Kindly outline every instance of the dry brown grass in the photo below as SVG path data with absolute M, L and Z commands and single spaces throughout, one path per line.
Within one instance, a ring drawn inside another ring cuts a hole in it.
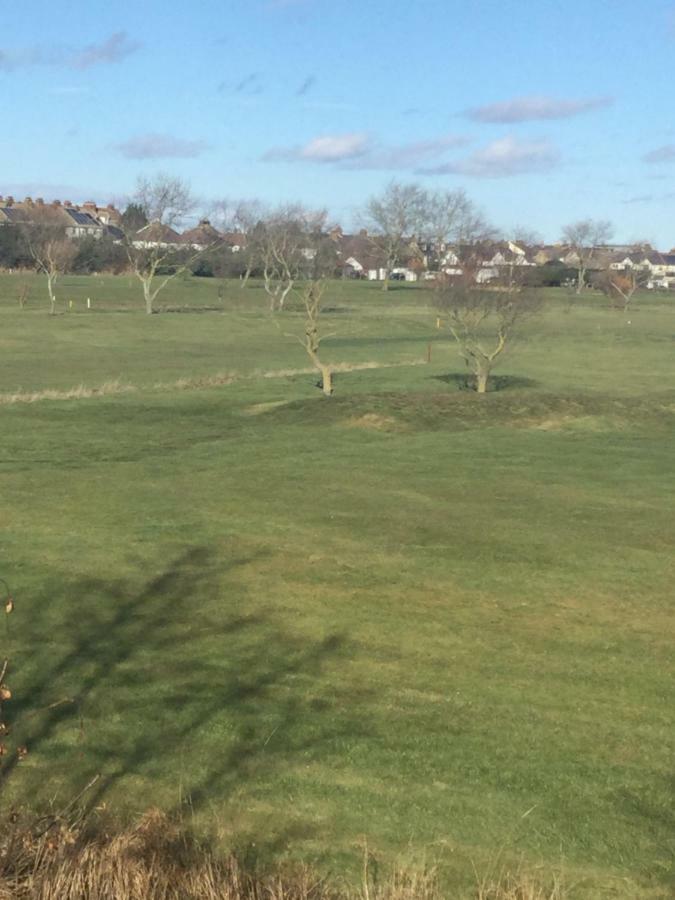
M 353 887 L 337 879 L 328 881 L 304 866 L 268 874 L 249 873 L 232 857 L 220 861 L 184 828 L 163 813 L 153 809 L 134 826 L 126 829 L 74 826 L 55 818 L 28 825 L 6 821 L 0 827 L 0 900 L 184 900 L 449 900 L 459 895 L 443 892 L 433 870 L 397 871 L 381 883 L 374 879 L 366 860 L 361 886 Z M 543 888 L 519 873 L 501 876 L 496 883 L 482 883 L 469 895 L 477 900 L 563 900 L 560 887 Z
M 242 374 L 235 372 L 220 372 L 208 375 L 181 378 L 171 382 L 156 382 L 151 389 L 157 391 L 165 391 L 178 390 L 182 391 L 201 390 L 227 385 L 237 382 L 261 379 L 277 379 L 316 374 L 313 367 L 264 371 L 257 370 L 249 374 Z M 6 405 L 37 402 L 45 400 L 54 400 L 58 401 L 80 399 L 88 399 L 111 395 L 128 393 L 142 390 L 139 386 L 123 383 L 118 380 L 111 380 L 97 387 L 89 387 L 82 385 L 63 390 L 49 389 L 33 391 L 22 391 L 0 394 L 0 405 Z M 403 364 L 399 363 L 392 364 L 369 361 L 361 363 L 339 363 L 332 367 L 332 372 L 337 373 L 404 366 L 413 366 L 425 364 L 423 360 Z
M 487 879 L 479 884 L 475 900 L 564 900 L 565 895 L 561 883 L 557 877 L 553 877 L 548 884 L 543 884 L 531 875 L 519 871 L 513 872 L 507 871 L 500 874 L 495 880 Z
M 118 380 L 106 382 L 98 387 L 88 387 L 81 385 L 65 390 L 50 389 L 38 391 L 27 392 L 19 391 L 12 393 L 0 394 L 0 405 L 8 405 L 22 403 L 32 403 L 47 400 L 62 400 L 87 399 L 117 394 L 123 394 L 133 392 L 138 389 L 132 385 L 123 383 Z

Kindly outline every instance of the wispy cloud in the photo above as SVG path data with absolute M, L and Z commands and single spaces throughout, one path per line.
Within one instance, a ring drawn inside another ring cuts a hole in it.
M 265 161 L 279 161 L 292 162 L 305 161 L 317 163 L 337 163 L 356 158 L 369 151 L 370 139 L 366 133 L 356 132 L 336 135 L 324 135 L 313 139 L 303 146 L 280 148 L 273 148 L 265 153 L 262 158 Z
M 77 69 L 87 69 L 100 64 L 112 64 L 120 62 L 140 49 L 140 43 L 132 39 L 123 30 L 112 34 L 105 40 L 97 44 L 90 44 L 72 58 L 70 65 Z
M 123 156 L 129 159 L 139 160 L 169 158 L 195 158 L 201 155 L 208 147 L 205 141 L 184 139 L 166 134 L 149 133 L 131 138 L 124 142 L 114 145 L 114 149 Z
M 662 203 L 671 202 L 675 197 L 675 192 L 664 192 L 666 193 L 638 195 L 621 200 L 623 204 L 628 205 L 639 204 Z
M 438 138 L 391 146 L 375 147 L 368 153 L 351 164 L 350 168 L 381 170 L 411 170 L 443 157 L 450 150 L 465 146 L 469 142 L 466 137 L 459 135 L 446 135 Z
M 675 162 L 675 144 L 668 144 L 655 149 L 649 152 L 643 156 L 643 161 L 651 164 Z
M 434 175 L 455 174 L 479 178 L 499 178 L 527 174 L 547 172 L 553 169 L 560 161 L 559 151 L 547 140 L 536 140 L 520 141 L 511 135 L 494 141 L 482 149 L 477 150 L 464 159 L 433 167 L 419 168 L 420 174 L 430 174 Z
M 653 202 L 655 196 L 651 194 L 645 194 L 643 195 L 639 195 L 623 199 L 621 202 L 625 205 L 644 204 Z
M 470 120 L 486 123 L 505 123 L 510 124 L 538 120 L 549 120 L 570 118 L 583 113 L 606 107 L 612 104 L 612 98 L 604 96 L 581 99 L 565 99 L 535 95 L 515 98 L 505 101 L 483 106 L 467 109 L 464 114 Z
M 411 170 L 425 163 L 439 159 L 451 149 L 466 145 L 467 140 L 464 136 L 452 135 L 391 146 L 377 143 L 366 132 L 354 132 L 343 134 L 325 135 L 315 138 L 302 146 L 273 148 L 263 155 L 263 161 L 329 163 L 352 169 L 393 170 Z
M 305 96 L 314 86 L 316 83 L 317 79 L 315 75 L 309 75 L 301 84 L 296 92 L 296 96 L 301 97 Z
M 100 43 L 94 43 L 78 48 L 59 46 L 36 45 L 10 50 L 0 50 L 0 69 L 7 72 L 23 68 L 47 66 L 85 70 L 95 66 L 118 63 L 139 50 L 141 46 L 139 42 L 131 39 L 124 30 L 112 34 Z

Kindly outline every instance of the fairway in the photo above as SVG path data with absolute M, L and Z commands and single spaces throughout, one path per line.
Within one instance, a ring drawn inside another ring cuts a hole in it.
M 26 309 L 18 308 L 18 275 L 0 277 L 0 571 L 18 601 L 0 646 L 11 659 L 16 739 L 30 750 L 3 782 L 3 804 L 64 805 L 98 772 L 91 803 L 130 818 L 152 806 L 184 811 L 198 830 L 248 859 L 306 861 L 329 873 L 357 872 L 366 846 L 384 865 L 433 863 L 459 897 L 503 859 L 534 872 L 561 872 L 572 897 L 669 897 L 675 885 L 673 600 L 675 579 L 675 298 L 643 295 L 628 315 L 607 309 L 601 296 L 575 298 L 555 289 L 497 370 L 499 389 L 484 397 L 459 389 L 462 363 L 447 332 L 438 329 L 424 288 L 398 285 L 385 295 L 376 284 L 333 282 L 326 292 L 323 356 L 338 366 L 334 398 L 324 398 L 298 341 L 304 322 L 297 311 L 270 317 L 262 288 L 214 279 L 176 279 L 159 298 L 160 315 L 144 316 L 139 284 L 125 276 L 64 277 L 57 287 L 59 315 L 50 318 L 44 284 L 36 275 Z M 107 394 L 60 400 L 70 389 L 107 386 Z

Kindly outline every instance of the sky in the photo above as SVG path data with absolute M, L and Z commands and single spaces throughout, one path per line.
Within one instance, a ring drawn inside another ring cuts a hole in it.
M 360 208 L 393 179 L 442 190 L 463 189 L 506 236 L 524 227 L 548 241 L 558 240 L 565 224 L 587 217 L 612 221 L 615 241 L 649 240 L 663 250 L 675 246 L 675 0 L 537 0 L 340 0 L 118 0 L 114 3 L 29 0 L 20 5 L 0 1 L 0 194 L 125 203 L 139 177 L 165 172 L 187 180 L 205 208 L 217 200 L 259 198 L 269 204 L 299 201 L 313 208 L 327 208 L 331 219 L 348 228 L 358 226 Z

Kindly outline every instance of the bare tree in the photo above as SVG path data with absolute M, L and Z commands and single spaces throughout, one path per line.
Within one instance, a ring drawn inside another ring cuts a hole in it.
M 326 288 L 326 281 L 322 279 L 312 279 L 304 284 L 300 293 L 305 315 L 304 334 L 303 338 L 298 338 L 321 377 L 321 388 L 325 396 L 331 396 L 333 392 L 333 372 L 331 366 L 321 359 L 319 355 L 321 341 L 329 335 L 320 335 L 319 324 L 323 298 Z
M 259 243 L 260 231 L 256 226 L 264 217 L 263 207 L 259 200 L 240 200 L 236 206 L 232 220 L 232 230 L 242 234 L 243 242 L 243 247 L 241 251 L 244 255 L 245 268 L 240 284 L 241 289 L 246 287 L 252 273 L 261 260 L 261 247 Z
M 586 278 L 586 273 L 597 249 L 608 242 L 612 235 L 613 228 L 610 222 L 605 220 L 594 220 L 590 218 L 566 225 L 562 233 L 562 240 L 569 247 L 575 261 L 574 265 L 578 272 L 576 293 L 580 294 L 585 286 Z
M 435 304 L 457 344 L 459 351 L 471 374 L 475 391 L 482 394 L 487 392 L 490 375 L 498 360 L 512 340 L 517 327 L 525 320 L 538 312 L 542 304 L 541 296 L 535 291 L 522 287 L 512 280 L 487 288 L 473 283 L 466 277 L 459 280 L 439 279 L 435 289 Z
M 436 258 L 436 269 L 441 275 L 449 267 L 476 271 L 482 261 L 483 243 L 494 239 L 496 233 L 478 209 L 462 190 L 446 192 L 425 192 L 423 203 L 424 222 L 422 228 Z
M 613 307 L 618 306 L 624 313 L 628 312 L 632 300 L 637 291 L 645 286 L 649 278 L 649 269 L 638 264 L 625 267 L 619 270 L 607 270 L 601 273 L 594 279 L 593 283 L 610 301 Z
M 367 203 L 362 217 L 369 230 L 374 231 L 373 245 L 383 256 L 385 275 L 383 286 L 384 291 L 388 290 L 391 271 L 410 249 L 412 239 L 419 235 L 423 229 L 426 216 L 427 194 L 418 184 L 404 184 L 392 180 L 380 195 L 371 197 Z
M 54 315 L 56 311 L 56 303 L 55 286 L 60 275 L 68 271 L 77 254 L 78 250 L 76 243 L 66 236 L 65 230 L 62 226 L 46 222 L 42 224 L 27 224 L 23 226 L 25 239 L 30 255 L 34 261 L 38 270 L 46 275 L 48 292 L 50 303 L 50 315 Z
M 202 253 L 203 249 L 190 253 L 178 243 L 174 227 L 180 224 L 188 214 L 194 210 L 196 204 L 187 184 L 180 179 L 161 173 L 151 179 L 139 178 L 133 201 L 134 207 L 143 211 L 149 224 L 139 231 L 131 230 L 125 232 L 125 247 L 132 270 L 142 285 L 146 314 L 154 313 L 154 303 L 161 290 L 174 278 L 185 271 L 193 260 Z
M 269 215 L 254 230 L 253 238 L 260 257 L 265 290 L 270 299 L 270 312 L 281 312 L 284 308 L 285 302 L 297 281 L 312 275 L 319 244 L 325 224 L 326 211 L 311 212 L 296 204 L 280 208 Z
M 520 224 L 516 224 L 510 232 L 510 240 L 522 246 L 527 246 L 531 247 L 539 245 L 543 243 L 543 239 L 541 234 L 535 230 L 530 228 L 526 225 Z

